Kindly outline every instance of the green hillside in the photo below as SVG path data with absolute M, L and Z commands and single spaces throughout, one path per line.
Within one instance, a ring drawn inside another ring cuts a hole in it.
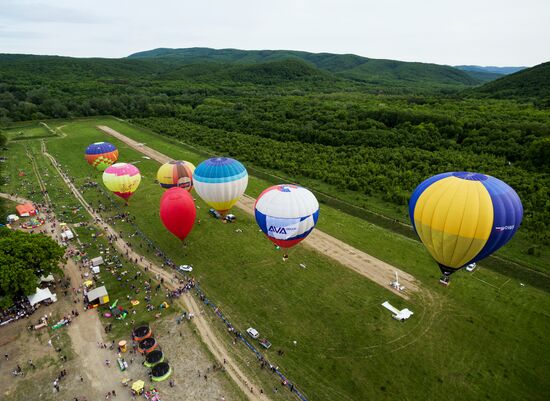
M 289 59 L 297 59 L 305 61 L 322 70 L 336 74 L 341 77 L 381 87 L 465 87 L 477 85 L 484 81 L 470 75 L 453 67 L 427 63 L 405 62 L 392 60 L 372 59 L 350 54 L 311 53 L 302 51 L 280 50 L 251 50 L 198 48 L 170 49 L 162 48 L 132 54 L 127 59 L 158 59 L 179 60 L 186 63 L 204 61 L 230 63 L 252 64 Z
M 488 82 L 501 78 L 506 75 L 503 74 L 485 71 L 477 70 L 462 70 L 471 77 L 478 80 L 482 82 Z
M 476 95 L 487 97 L 502 99 L 515 99 L 523 101 L 531 101 L 540 106 L 545 107 L 550 107 L 550 62 L 547 62 L 504 77 L 495 81 L 486 84 L 472 91 Z

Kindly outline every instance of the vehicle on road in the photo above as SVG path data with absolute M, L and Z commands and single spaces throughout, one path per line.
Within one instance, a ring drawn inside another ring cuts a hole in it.
M 178 271 L 183 272 L 191 272 L 193 271 L 193 267 L 190 265 L 181 265 L 178 267 Z

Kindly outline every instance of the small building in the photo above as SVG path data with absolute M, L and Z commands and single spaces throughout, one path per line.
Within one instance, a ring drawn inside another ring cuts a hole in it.
M 92 267 L 98 266 L 103 264 L 104 262 L 102 256 L 98 256 L 98 257 L 91 259 L 91 263 Z
M 61 234 L 61 239 L 65 241 L 70 240 L 74 238 L 74 235 L 72 231 L 68 228 L 66 228 Z
M 45 301 L 52 302 L 56 302 L 57 298 L 56 294 L 52 294 L 49 288 L 41 289 L 37 287 L 36 289 L 36 293 L 27 297 L 30 304 L 32 306 Z
M 87 295 L 88 302 L 94 307 L 105 304 L 109 302 L 109 297 L 105 286 L 101 286 L 94 289 L 88 292 Z
M 37 211 L 33 204 L 29 203 L 24 203 L 26 204 L 21 204 L 16 206 L 16 210 L 20 217 L 26 217 L 33 216 L 37 214 Z

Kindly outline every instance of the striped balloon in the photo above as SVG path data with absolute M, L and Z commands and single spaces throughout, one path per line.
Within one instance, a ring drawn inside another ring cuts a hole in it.
M 92 144 L 88 146 L 85 152 L 85 157 L 88 163 L 100 171 L 103 171 L 109 166 L 116 162 L 118 158 L 118 151 L 116 147 L 112 144 L 108 142 L 98 142 Z
M 193 185 L 193 174 L 195 167 L 191 162 L 176 160 L 178 161 L 171 161 L 162 165 L 157 172 L 157 179 L 162 188 L 166 188 L 179 187 L 191 192 Z
M 116 163 L 105 170 L 103 174 L 103 181 L 106 187 L 116 195 L 124 199 L 128 204 L 128 200 L 137 189 L 141 180 L 141 176 L 138 168 L 131 164 L 125 163 Z
M 409 203 L 410 219 L 417 234 L 434 259 L 439 263 L 442 273 L 446 276 L 471 263 L 476 262 L 490 255 L 508 242 L 520 226 L 523 214 L 523 208 L 517 193 L 503 181 L 487 175 L 468 172 L 448 172 L 431 177 L 420 184 L 413 193 Z
M 284 184 L 273 186 L 263 191 L 257 199 L 255 205 L 255 216 L 257 223 L 266 236 L 274 243 L 284 248 L 292 247 L 307 237 L 316 225 L 319 214 L 319 205 L 317 200 L 313 194 L 308 190 L 302 187 L 293 185 Z
M 219 157 L 206 160 L 198 165 L 193 174 L 193 184 L 196 191 L 205 202 L 217 211 L 223 215 L 233 206 L 236 204 L 245 191 L 248 183 L 248 173 L 244 166 L 238 161 L 231 158 Z

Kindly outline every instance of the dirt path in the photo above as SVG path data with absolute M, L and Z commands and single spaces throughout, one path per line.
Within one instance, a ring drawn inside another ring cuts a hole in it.
M 316 228 L 310 235 L 307 240 L 303 244 L 331 258 L 389 290 L 402 297 L 408 299 L 407 291 L 419 291 L 419 283 L 412 275 L 397 268 L 347 244 Z M 155 160 L 160 163 L 166 163 L 173 159 L 126 136 L 107 126 L 100 125 L 96 127 L 103 132 L 116 138 L 125 143 L 132 148 Z M 245 194 L 239 201 L 236 206 L 249 214 L 254 215 L 254 207 L 255 199 Z M 389 286 L 389 283 L 394 277 L 396 271 L 399 275 L 400 283 L 406 288 L 406 292 L 400 292 L 395 290 Z
M 188 311 L 193 312 L 195 316 L 194 322 L 203 341 L 212 353 L 220 365 L 223 365 L 225 360 L 225 367 L 227 372 L 232 379 L 240 388 L 250 401 L 265 401 L 270 399 L 264 394 L 260 394 L 260 387 L 242 372 L 227 351 L 223 343 L 218 339 L 209 323 L 201 312 L 201 309 L 191 295 L 187 293 L 176 301 Z M 114 244 L 121 252 L 129 257 L 138 261 L 138 265 L 151 271 L 164 279 L 164 284 L 168 289 L 173 290 L 177 288 L 177 283 L 174 285 L 172 275 L 167 271 L 161 268 L 134 251 L 119 235 L 113 228 L 102 219 L 100 215 L 93 210 L 67 176 L 59 169 L 58 164 L 54 157 L 44 151 L 44 156 L 48 157 L 66 184 L 85 209 L 92 217 L 105 231 L 109 235 L 116 237 Z

